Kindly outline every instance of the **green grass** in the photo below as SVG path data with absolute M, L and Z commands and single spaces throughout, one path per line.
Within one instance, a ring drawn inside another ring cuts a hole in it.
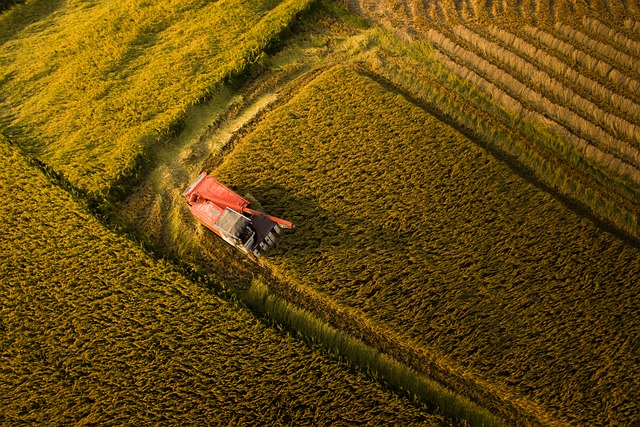
M 635 297 L 640 279 L 640 253 L 566 208 L 549 194 L 530 184 L 466 137 L 375 82 L 347 68 L 337 67 L 323 74 L 284 107 L 275 111 L 238 145 L 215 175 L 241 192 L 249 192 L 272 214 L 292 220 L 298 229 L 282 237 L 280 248 L 267 259 L 281 279 L 316 291 L 418 351 L 430 353 L 460 374 L 473 376 L 498 395 L 559 422 L 626 424 L 634 418 L 634 391 L 638 382 L 633 342 L 640 329 L 635 314 L 639 308 Z
M 262 425 L 325 425 L 367 423 L 374 425 L 452 425 L 423 406 L 388 391 L 376 381 L 311 348 L 283 332 L 260 323 L 246 308 L 219 298 L 205 286 L 186 279 L 165 262 L 155 260 L 130 241 L 108 230 L 0 136 L 0 217 L 0 331 L 0 417 L 5 425 L 66 425 L 85 424 L 108 425 L 201 425 L 205 424 Z
M 309 7 L 310 0 L 278 0 L 165 1 L 119 0 L 114 2 L 68 1 L 40 16 L 33 16 L 33 10 L 42 6 L 36 1 L 18 6 L 0 17 L 3 43 L 0 48 L 0 121 L 9 136 L 34 155 L 52 166 L 78 187 L 95 195 L 104 195 L 132 175 L 143 158 L 170 132 L 176 129 L 188 108 L 213 94 L 223 80 L 243 73 L 265 48 L 269 47 L 300 13 Z

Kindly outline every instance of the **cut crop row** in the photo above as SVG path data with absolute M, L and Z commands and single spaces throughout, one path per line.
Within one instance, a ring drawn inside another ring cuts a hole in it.
M 572 88 L 582 96 L 596 103 L 604 109 L 632 123 L 640 123 L 640 105 L 627 97 L 624 88 L 618 88 L 614 91 L 597 81 L 585 76 L 564 61 L 514 34 L 497 26 L 492 25 L 488 26 L 474 26 L 474 31 L 486 33 L 488 37 L 494 39 L 504 48 L 510 49 L 530 62 L 551 74 L 554 78 L 563 82 Z
M 597 36 L 600 40 L 608 43 L 612 45 L 612 47 L 619 51 L 624 52 L 628 55 L 635 58 L 640 58 L 640 42 L 631 39 L 625 35 L 618 32 L 614 29 L 598 20 L 584 16 L 581 21 L 581 25 L 585 32 Z
M 635 37 L 640 38 L 640 21 L 634 20 L 635 19 L 626 18 L 624 22 L 624 28 L 635 35 Z
M 425 19 L 435 22 L 439 25 L 446 24 L 452 25 L 471 22 L 480 22 L 484 24 L 493 23 L 497 21 L 510 22 L 519 25 L 525 23 L 536 25 L 552 24 L 560 19 L 577 16 L 579 20 L 581 16 L 599 14 L 606 19 L 615 23 L 622 29 L 632 31 L 640 12 L 639 8 L 635 2 L 628 2 L 616 0 L 603 1 L 597 4 L 583 4 L 570 1 L 542 2 L 523 2 L 515 0 L 500 0 L 488 2 L 480 0 L 469 0 L 459 1 L 447 0 L 441 1 L 407 0 L 400 3 L 387 0 L 380 1 L 364 0 L 342 1 L 351 4 L 355 11 L 381 21 L 388 20 L 397 24 L 401 21 L 412 20 L 417 24 L 420 19 Z
M 570 132 L 566 128 L 534 111 L 526 109 L 522 104 L 507 93 L 472 70 L 455 62 L 445 55 L 440 53 L 436 53 L 437 58 L 462 79 L 470 82 L 489 95 L 504 108 L 513 114 L 533 121 L 545 124 L 557 132 L 580 153 L 586 158 L 636 182 L 640 182 L 640 173 L 639 169 L 600 149 L 594 145 Z
M 552 51 L 555 51 L 572 63 L 578 64 L 582 69 L 591 71 L 601 79 L 607 81 L 614 86 L 626 91 L 632 96 L 636 96 L 633 98 L 637 103 L 639 99 L 637 94 L 640 93 L 640 82 L 634 78 L 626 75 L 621 71 L 615 68 L 609 64 L 591 55 L 556 37 L 552 34 L 542 29 L 531 26 L 524 26 L 522 29 L 525 34 L 545 46 Z
M 611 136 L 601 142 L 606 144 L 609 139 L 618 146 L 623 146 L 627 144 L 636 149 L 640 146 L 640 128 L 634 124 L 601 109 L 595 105 L 588 99 L 582 97 L 546 72 L 535 67 L 531 62 L 497 44 L 490 41 L 466 27 L 462 26 L 452 27 L 452 32 L 489 62 L 498 65 L 503 72 L 509 74 L 553 102 L 561 105 L 579 115 L 586 120 L 600 127 Z M 640 114 L 640 109 L 636 109 L 635 114 Z M 500 76 L 495 76 L 496 80 L 500 80 Z
M 640 166 L 640 156 L 637 150 L 625 144 L 610 143 L 612 137 L 598 127 L 566 108 L 554 103 L 543 95 L 531 89 L 525 84 L 483 58 L 457 44 L 437 30 L 431 29 L 428 33 L 429 40 L 436 44 L 446 54 L 466 67 L 472 69 L 497 86 L 527 107 L 536 111 L 568 129 L 577 136 L 587 139 L 601 148 L 635 167 Z
M 619 51 L 612 46 L 593 39 L 586 34 L 558 21 L 554 26 L 554 34 L 581 50 L 589 52 L 598 57 L 602 58 L 616 68 L 623 70 L 636 80 L 640 75 L 640 58 L 634 57 Z

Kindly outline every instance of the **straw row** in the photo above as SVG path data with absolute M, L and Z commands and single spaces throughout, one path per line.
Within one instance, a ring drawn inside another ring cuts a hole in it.
M 589 93 L 591 100 L 597 99 L 599 103 L 606 106 L 607 110 L 623 117 L 630 121 L 636 122 L 640 121 L 640 105 L 623 95 L 624 90 L 619 87 L 619 93 L 607 88 L 599 82 L 589 78 L 577 71 L 568 64 L 542 49 L 541 49 L 517 36 L 496 26 L 483 27 L 489 35 L 503 46 L 510 47 L 523 57 L 534 63 L 538 64 L 551 72 L 558 78 L 570 83 L 574 87 L 584 93 Z
M 501 88 L 522 103 L 563 126 L 578 136 L 602 144 L 602 149 L 637 167 L 640 163 L 640 153 L 628 145 L 615 140 L 600 128 L 591 123 L 565 107 L 554 103 L 543 95 L 531 89 L 517 79 L 478 55 L 463 48 L 441 33 L 433 29 L 428 32 L 429 39 L 450 56 L 467 67 L 472 69 Z
M 582 97 L 547 73 L 539 69 L 512 52 L 484 38 L 480 35 L 463 26 L 457 26 L 452 29 L 454 34 L 471 46 L 487 60 L 494 64 L 498 64 L 504 73 L 509 73 L 529 87 L 539 90 L 547 97 L 562 104 L 584 118 L 603 128 L 614 138 L 621 139 L 631 142 L 633 146 L 638 146 L 640 142 L 640 128 L 619 117 L 604 111 L 587 99 Z
M 621 71 L 604 61 L 594 57 L 587 53 L 543 30 L 532 26 L 527 25 L 522 28 L 524 33 L 550 50 L 555 51 L 569 59 L 572 63 L 592 72 L 602 79 L 614 85 L 625 89 L 632 94 L 640 92 L 640 81 L 626 75 Z
M 597 35 L 600 40 L 606 40 L 615 48 L 620 51 L 624 51 L 628 54 L 636 58 L 640 57 L 640 42 L 631 39 L 625 35 L 618 32 L 609 26 L 596 19 L 585 16 L 582 20 L 582 28 L 592 34 Z
M 555 33 L 566 39 L 570 40 L 575 46 L 593 53 L 603 58 L 618 68 L 626 69 L 637 76 L 640 69 L 640 58 L 633 57 L 616 49 L 612 46 L 598 41 L 591 38 L 586 34 L 558 21 L 554 26 Z
M 586 158 L 629 178 L 636 182 L 640 183 L 640 169 L 629 164 L 591 144 L 584 139 L 577 136 L 558 123 L 545 117 L 538 112 L 527 109 L 517 100 L 503 90 L 474 71 L 457 63 L 446 55 L 437 51 L 435 55 L 438 60 L 442 62 L 452 71 L 462 79 L 469 82 L 489 95 L 508 111 L 523 118 L 543 123 L 561 135 L 565 141 L 572 145 Z

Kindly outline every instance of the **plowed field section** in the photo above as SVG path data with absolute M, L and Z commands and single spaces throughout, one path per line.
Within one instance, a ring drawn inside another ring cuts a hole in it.
M 562 421 L 602 425 L 625 424 L 636 415 L 635 396 L 639 380 L 634 344 L 640 329 L 636 283 L 640 282 L 639 252 L 600 230 L 521 178 L 458 132 L 373 81 L 349 69 L 335 68 L 319 77 L 287 105 L 275 111 L 240 143 L 215 174 L 224 182 L 234 182 L 239 191 L 255 195 L 269 212 L 292 219 L 299 228 L 281 238 L 281 248 L 268 260 L 283 279 L 318 291 L 419 351 L 438 355 L 446 363 L 502 396 L 545 411 Z

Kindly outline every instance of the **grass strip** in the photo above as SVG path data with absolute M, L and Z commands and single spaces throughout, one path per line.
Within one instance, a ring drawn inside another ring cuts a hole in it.
M 382 353 L 359 340 L 332 327 L 326 323 L 321 321 L 309 311 L 301 309 L 285 300 L 269 293 L 268 287 L 255 279 L 242 298 L 253 310 L 266 315 L 275 322 L 284 326 L 292 332 L 311 342 L 318 344 L 327 350 L 341 356 L 348 362 L 380 379 L 399 391 L 405 392 L 452 418 L 465 421 L 469 426 L 498 427 L 507 425 L 502 420 L 462 396 L 451 391 L 417 371 L 399 362 L 387 354 Z

